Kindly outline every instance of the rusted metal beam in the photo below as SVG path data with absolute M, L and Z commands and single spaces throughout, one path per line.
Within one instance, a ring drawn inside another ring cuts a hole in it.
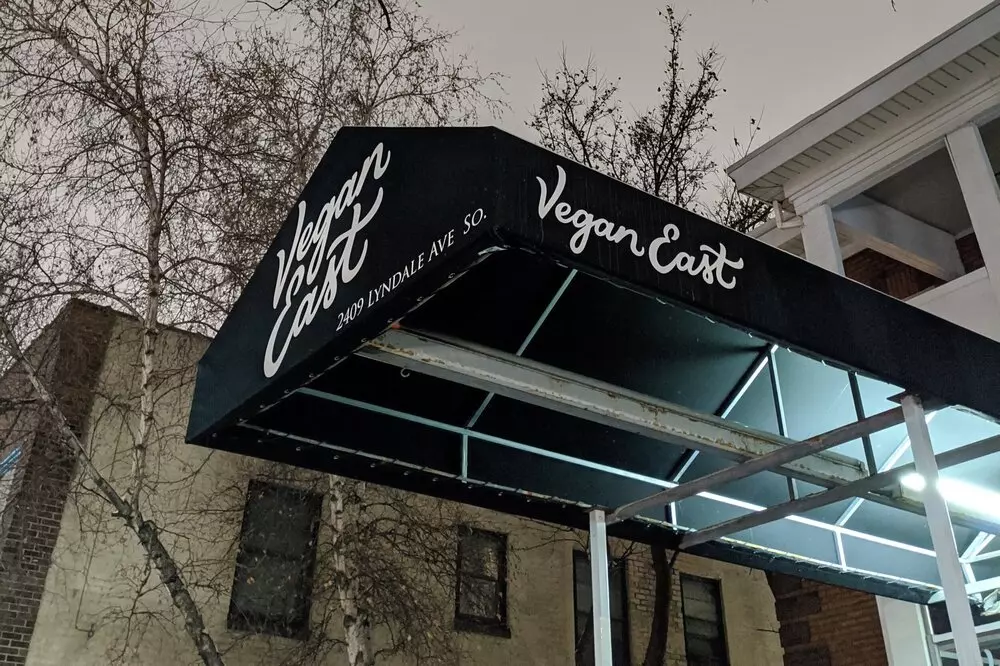
M 390 330 L 358 351 L 359 356 L 477 388 L 539 406 L 683 447 L 707 451 L 738 461 L 753 459 L 786 448 L 796 442 L 786 438 L 750 429 L 714 416 L 698 413 L 656 398 L 468 342 L 403 330 Z M 790 461 L 779 468 L 781 473 L 825 487 L 851 482 L 867 476 L 863 463 L 845 456 L 821 453 Z

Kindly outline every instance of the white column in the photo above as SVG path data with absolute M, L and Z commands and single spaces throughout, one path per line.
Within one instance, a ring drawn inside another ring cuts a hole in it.
M 843 261 L 831 208 L 828 204 L 822 204 L 803 214 L 802 238 L 805 250 L 806 258 L 809 262 L 820 266 L 838 274 L 844 275 Z
M 947 135 L 946 143 L 984 260 L 995 296 L 1000 302 L 1000 194 L 993 168 L 986 152 L 978 127 L 974 125 L 967 125 Z
M 970 605 L 947 505 L 938 487 L 938 469 L 927 426 L 925 412 L 919 398 L 907 395 L 902 402 L 906 426 L 917 472 L 923 477 L 925 484 L 922 494 L 926 517 L 932 540 L 950 624 L 953 634 L 960 666 L 981 666 L 982 660 Z
M 594 627 L 594 644 L 595 666 L 612 666 L 612 644 L 610 614 L 610 600 L 609 567 L 605 512 L 596 508 L 590 512 L 590 555 L 593 623 Z
M 894 599 L 878 597 L 876 599 L 889 666 L 931 666 L 936 663 L 932 658 L 929 649 L 929 643 L 922 606 Z

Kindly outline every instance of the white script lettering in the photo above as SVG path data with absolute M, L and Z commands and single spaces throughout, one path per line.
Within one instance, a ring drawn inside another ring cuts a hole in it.
M 718 251 L 706 245 L 700 245 L 701 255 L 700 259 L 686 252 L 678 252 L 669 262 L 661 263 L 659 255 L 660 248 L 671 243 L 679 238 L 679 230 L 675 224 L 664 225 L 662 236 L 652 241 L 649 247 L 649 259 L 655 270 L 662 274 L 678 270 L 702 279 L 708 286 L 717 283 L 725 289 L 733 289 L 737 283 L 735 277 L 727 279 L 724 273 L 725 268 L 730 267 L 737 271 L 743 268 L 743 259 L 734 260 L 727 259 L 727 249 L 720 242 Z
M 629 249 L 637 258 L 646 254 L 646 247 L 640 243 L 637 231 L 623 225 L 618 225 L 582 209 L 575 210 L 571 204 L 561 200 L 566 184 L 566 174 L 563 168 L 557 165 L 557 183 L 550 195 L 548 184 L 540 177 L 536 177 L 540 187 L 538 210 L 539 219 L 544 220 L 551 212 L 559 223 L 571 225 L 577 230 L 570 237 L 569 248 L 575 254 L 583 253 L 592 235 L 616 244 L 629 238 Z M 660 253 L 663 247 L 679 240 L 680 230 L 674 223 L 663 226 L 662 236 L 653 240 L 648 247 L 648 258 L 654 269 L 663 275 L 677 270 L 699 278 L 709 285 L 717 284 L 726 289 L 734 289 L 737 278 L 726 276 L 725 269 L 741 270 L 744 264 L 743 259 L 729 259 L 727 248 L 720 242 L 717 249 L 703 244 L 699 246 L 700 255 L 696 256 L 688 252 L 680 251 L 667 261 L 661 260 Z
M 566 184 L 566 174 L 561 166 L 557 166 L 557 184 L 550 197 L 547 196 L 548 190 L 546 183 L 541 177 L 536 177 L 540 186 L 540 195 L 538 209 L 539 218 L 543 220 L 555 206 L 555 219 L 564 224 L 570 224 L 578 230 L 571 235 L 570 250 L 579 255 L 585 248 L 592 233 L 611 242 L 618 244 L 626 238 L 630 239 L 630 249 L 635 256 L 642 257 L 646 249 L 639 245 L 637 231 L 621 225 L 617 226 L 603 218 L 598 218 L 582 208 L 572 213 L 572 205 L 559 201 Z
M 266 377 L 273 377 L 280 367 L 291 343 L 313 320 L 319 309 L 329 309 L 336 300 L 339 285 L 350 283 L 358 274 L 367 256 L 368 240 L 359 237 L 359 233 L 373 220 L 383 200 L 383 187 L 379 187 L 374 201 L 368 212 L 363 214 L 361 204 L 356 202 L 369 176 L 376 182 L 386 171 L 392 154 L 380 142 L 357 171 L 344 183 L 338 194 L 324 204 L 315 221 L 306 222 L 307 206 L 305 201 L 299 201 L 297 223 L 290 248 L 277 251 L 278 268 L 272 302 L 273 310 L 281 307 L 271 331 L 264 357 L 263 369 Z M 330 240 L 332 224 L 349 208 L 353 208 L 351 226 Z M 322 281 L 317 280 L 325 265 Z M 295 310 L 289 324 L 288 314 Z M 361 247 L 354 252 L 358 239 Z

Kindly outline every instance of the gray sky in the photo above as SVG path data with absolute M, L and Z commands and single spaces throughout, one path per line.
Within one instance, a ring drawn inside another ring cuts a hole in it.
M 987 0 L 898 0 L 896 13 L 887 0 L 678 0 L 674 7 L 690 12 L 685 46 L 693 53 L 715 44 L 725 58 L 721 81 L 728 92 L 716 102 L 716 158 L 725 164 L 734 130 L 743 138 L 749 117 L 763 113 L 761 144 L 987 4 Z M 583 63 L 590 54 L 609 75 L 621 76 L 622 97 L 626 105 L 641 106 L 653 101 L 662 72 L 664 33 L 655 11 L 662 5 L 655 0 L 419 0 L 426 14 L 443 27 L 462 31 L 456 46 L 470 50 L 482 69 L 503 72 L 511 109 L 499 123 L 505 128 L 531 139 L 531 131 L 523 124 L 539 97 L 539 67 L 552 69 L 564 44 L 572 62 Z

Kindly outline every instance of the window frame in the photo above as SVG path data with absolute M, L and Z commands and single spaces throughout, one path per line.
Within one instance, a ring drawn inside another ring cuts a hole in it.
M 21 445 L 15 445 L 8 448 L 0 458 L 0 535 L 4 535 L 8 507 L 12 506 L 15 495 L 14 481 L 25 453 Z
M 454 629 L 461 631 L 479 633 L 506 638 L 511 638 L 509 622 L 508 595 L 508 563 L 507 559 L 508 535 L 503 533 L 481 529 L 466 525 L 458 527 L 458 537 L 456 563 Z M 466 539 L 477 535 L 497 541 L 499 545 L 497 580 L 463 571 L 463 546 Z M 491 582 L 495 584 L 498 598 L 499 618 L 491 619 L 463 613 L 461 609 L 462 583 L 464 577 L 470 577 L 474 580 Z
M 708 584 L 714 588 L 719 620 L 718 626 L 723 649 L 725 663 L 721 666 L 731 666 L 732 662 L 729 649 L 728 634 L 726 624 L 724 599 L 721 579 L 701 576 L 681 572 L 679 578 L 682 623 L 685 652 L 685 662 L 690 664 L 690 658 L 687 653 L 688 629 L 688 615 L 685 607 L 684 580 L 690 580 Z
M 622 602 L 622 618 L 611 618 L 611 624 L 620 623 L 623 629 L 624 664 L 617 666 L 630 666 L 632 657 L 630 615 L 629 578 L 627 572 L 627 558 L 621 558 L 617 560 L 622 566 L 621 588 Z M 576 573 L 578 561 L 586 562 L 588 572 L 590 568 L 589 553 L 574 548 L 572 560 L 573 617 L 574 639 L 573 644 L 576 645 L 578 626 L 578 620 L 580 615 L 577 590 L 577 580 Z M 612 558 L 609 562 L 609 593 L 610 591 L 610 568 L 615 566 L 616 560 Z M 588 578 L 588 583 L 592 582 Z
M 272 635 L 285 638 L 304 640 L 309 638 L 313 586 L 318 546 L 319 527 L 322 517 L 322 495 L 297 488 L 256 479 L 252 479 L 248 484 L 239 537 L 227 622 L 228 630 Z M 237 607 L 236 594 L 240 571 L 245 567 L 249 559 L 262 554 L 294 564 L 294 559 L 256 547 L 249 547 L 244 543 L 252 496 L 260 492 L 289 496 L 301 496 L 303 502 L 309 504 L 312 515 L 308 541 L 311 545 L 302 564 L 302 578 L 301 587 L 303 602 L 296 617 L 287 616 L 283 619 L 262 613 L 249 613 Z

